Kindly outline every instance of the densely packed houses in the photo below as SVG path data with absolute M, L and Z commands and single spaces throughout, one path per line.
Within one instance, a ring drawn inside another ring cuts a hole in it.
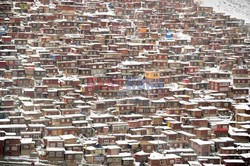
M 250 41 L 244 28 L 244 20 L 238 20 L 222 13 L 213 12 L 213 8 L 201 6 L 192 0 L 16 0 L 8 1 L 1 0 L 0 5 L 0 133 L 0 165 L 8 166 L 12 165 L 33 166 L 51 165 L 74 166 L 78 165 L 137 166 L 240 166 L 250 165 L 250 108 L 249 98 L 250 76 Z

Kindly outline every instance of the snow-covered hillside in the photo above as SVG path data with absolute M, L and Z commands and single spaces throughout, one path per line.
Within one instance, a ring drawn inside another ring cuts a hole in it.
M 206 6 L 213 7 L 215 12 L 222 12 L 226 14 L 231 15 L 231 17 L 236 17 L 236 18 L 245 20 L 246 23 L 250 23 L 250 0 L 195 0 L 195 1 L 200 3 L 202 6 Z

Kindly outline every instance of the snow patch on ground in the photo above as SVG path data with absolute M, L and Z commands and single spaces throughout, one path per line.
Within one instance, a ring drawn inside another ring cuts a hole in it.
M 222 12 L 226 14 L 236 18 L 245 20 L 246 23 L 250 23 L 250 0 L 194 0 L 199 3 L 200 3 L 201 6 L 206 6 L 213 7 L 215 12 Z

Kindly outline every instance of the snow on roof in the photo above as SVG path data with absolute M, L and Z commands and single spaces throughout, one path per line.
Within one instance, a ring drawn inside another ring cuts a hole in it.
M 245 162 L 243 160 L 239 159 L 224 159 L 226 160 L 222 160 L 226 163 L 243 163 L 244 165 Z
M 245 103 L 243 104 L 239 104 L 235 105 L 235 109 L 239 109 L 250 110 L 250 107 Z
M 147 153 L 142 150 L 140 151 L 135 153 L 135 155 L 150 155 L 150 153 Z
M 95 123 L 91 125 L 94 127 L 107 127 L 108 125 L 104 123 Z
M 126 157 L 121 160 L 136 160 L 132 157 Z
M 200 145 L 210 145 L 214 143 L 211 141 L 206 141 L 199 139 L 190 139 L 190 141 L 194 142 Z
M 217 107 L 213 106 L 202 106 L 198 108 L 205 110 L 210 110 L 217 109 Z
M 65 151 L 65 148 L 55 147 L 48 147 L 47 146 L 46 151 Z
M 66 153 L 64 154 L 83 154 L 83 152 L 81 151 L 72 151 L 68 150 L 64 152 Z
M 27 144 L 34 143 L 36 142 L 32 141 L 32 138 L 22 138 L 21 140 L 21 144 Z
M 250 114 L 243 113 L 239 113 L 236 115 L 246 117 L 250 117 Z
M 180 156 L 173 154 L 166 154 L 164 155 L 154 151 L 154 152 L 151 153 L 149 157 L 150 160 L 156 160 L 167 159 L 171 159 L 182 158 Z
M 27 127 L 26 124 L 8 124 L 4 125 L 0 125 L 0 127 L 1 129 L 6 128 L 26 128 Z
M 120 64 L 127 66 L 132 65 L 141 65 L 150 64 L 150 62 L 145 62 L 131 61 L 124 61 Z
M 166 130 L 161 132 L 167 135 L 174 135 L 178 133 L 172 130 Z
M 97 150 L 96 149 L 96 148 L 92 146 L 89 146 L 84 149 L 91 151 Z
M 116 144 L 120 145 L 119 144 L 121 145 L 124 144 L 128 144 L 128 141 L 126 140 L 117 140 L 116 143 Z
M 116 117 L 114 115 L 108 114 L 96 114 L 92 112 L 91 113 L 90 118 L 103 118 L 112 117 Z
M 125 153 L 127 152 L 123 153 L 119 153 L 118 155 L 107 155 L 107 157 L 131 157 L 131 153 Z
M 67 135 L 60 135 L 60 138 L 65 139 L 63 140 L 68 139 L 76 139 L 76 136 L 75 136 L 71 134 Z
M 57 140 L 62 140 L 60 136 L 46 136 L 43 138 L 51 141 L 54 140 L 52 141 Z
M 121 147 L 117 145 L 110 145 L 106 146 L 103 146 L 104 149 L 121 149 Z
M 188 161 L 188 164 L 191 166 L 203 166 L 198 162 L 200 161 Z
M 245 124 L 247 125 L 240 125 L 240 127 L 246 129 L 250 129 L 250 124 Z
M 229 137 L 219 137 L 219 139 L 229 141 L 233 141 L 235 140 Z
M 242 153 L 244 154 L 239 154 L 244 158 L 248 158 L 249 160 L 250 156 L 250 153 Z
M 93 140 L 86 140 L 85 139 L 84 144 L 94 144 L 98 142 L 94 140 Z
M 121 117 L 128 117 L 126 118 L 133 117 L 143 117 L 143 115 L 139 114 L 131 114 L 129 115 L 121 115 Z
M 183 131 L 179 131 L 177 132 L 186 136 L 193 137 L 195 137 L 195 135 L 188 132 Z
M 147 141 L 151 144 L 156 144 L 154 145 L 161 144 L 167 144 L 167 142 L 166 141 L 158 140 L 154 140 L 150 141 Z

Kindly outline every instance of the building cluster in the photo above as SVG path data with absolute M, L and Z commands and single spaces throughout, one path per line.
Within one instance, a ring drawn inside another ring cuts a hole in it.
M 34 166 L 51 165 L 74 166 L 78 165 L 137 166 L 241 166 L 250 165 L 250 104 L 249 100 L 250 74 L 250 41 L 243 27 L 245 21 L 236 19 L 222 13 L 213 13 L 213 8 L 201 6 L 192 0 L 16 0 L 8 1 L 1 0 L 0 5 L 0 144 L 0 165 L 8 166 L 13 165 Z

